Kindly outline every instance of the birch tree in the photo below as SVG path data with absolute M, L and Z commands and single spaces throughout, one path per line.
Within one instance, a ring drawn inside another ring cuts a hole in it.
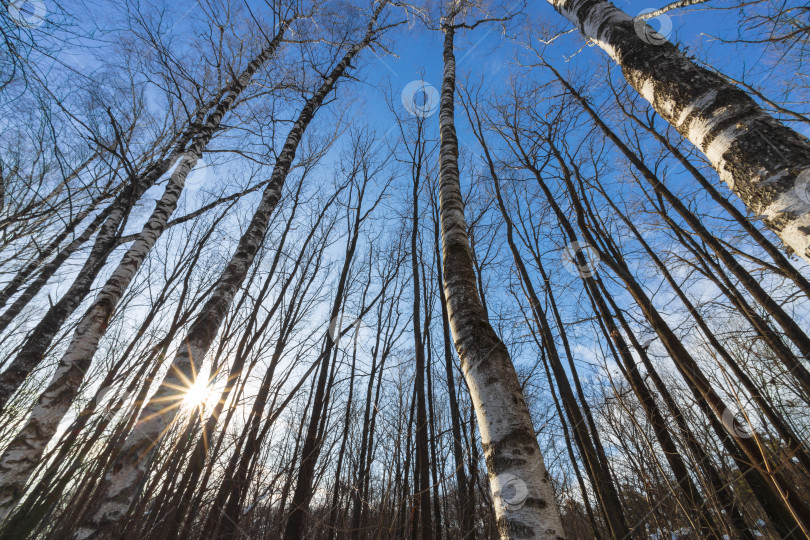
M 475 409 L 486 459 L 491 489 L 501 538 L 562 538 L 563 532 L 556 501 L 535 435 L 532 420 L 522 394 L 516 374 L 507 350 L 490 325 L 480 301 L 472 259 L 459 177 L 457 140 L 454 115 L 456 76 L 454 41 L 456 30 L 472 26 L 456 20 L 462 18 L 466 5 L 452 4 L 441 25 L 444 35 L 443 58 L 444 65 L 440 106 L 440 167 L 441 181 L 439 195 L 445 296 L 453 338 Z M 506 491 L 510 483 L 516 483 L 521 491 L 522 504 L 510 505 Z
M 549 0 L 550 4 L 577 27 L 587 39 L 592 40 L 620 66 L 628 83 L 653 106 L 656 112 L 703 152 L 723 181 L 746 205 L 753 215 L 761 217 L 764 223 L 776 233 L 789 251 L 810 262 L 810 152 L 810 141 L 773 118 L 745 93 L 718 74 L 697 65 L 643 21 L 634 19 L 606 0 Z
M 38 400 L 27 423 L 5 450 L 0 459 L 0 518 L 5 517 L 13 503 L 21 494 L 27 480 L 39 460 L 46 445 L 76 395 L 82 380 L 97 349 L 100 338 L 119 301 L 141 265 L 163 232 L 178 203 L 186 178 L 201 156 L 206 146 L 220 126 L 221 121 L 249 83 L 253 75 L 276 51 L 292 19 L 285 19 L 280 22 L 278 32 L 241 74 L 222 93 L 224 98 L 210 114 L 193 142 L 170 177 L 163 195 L 137 238 L 122 259 L 92 305 L 79 322 L 72 341 L 59 363 L 50 383 Z
M 183 341 L 184 345 L 173 360 L 166 376 L 157 392 L 144 407 L 134 430 L 127 438 L 116 461 L 107 473 L 99 491 L 100 504 L 89 515 L 77 534 L 78 539 L 107 534 L 121 520 L 125 518 L 136 493 L 135 487 L 146 472 L 146 464 L 143 459 L 172 420 L 174 412 L 182 397 L 177 397 L 178 389 L 188 388 L 195 379 L 195 374 L 215 337 L 227 309 L 244 279 L 262 240 L 271 214 L 279 200 L 283 186 L 303 134 L 318 109 L 345 71 L 354 57 L 377 37 L 381 30 L 377 20 L 386 4 L 385 0 L 375 7 L 363 39 L 351 45 L 348 50 L 305 104 L 291 130 L 274 167 L 270 182 L 264 190 L 261 201 L 233 256 L 223 272 L 214 290 Z

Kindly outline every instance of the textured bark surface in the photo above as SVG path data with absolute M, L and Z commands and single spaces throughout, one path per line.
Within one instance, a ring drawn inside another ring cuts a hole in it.
M 721 178 L 749 209 L 780 237 L 788 249 L 810 262 L 810 141 L 779 122 L 758 106 L 747 94 L 718 75 L 694 64 L 675 47 L 641 21 L 636 21 L 606 0 L 549 0 L 554 8 L 576 25 L 586 37 L 594 41 L 619 64 L 628 83 L 648 101 L 661 116 L 704 153 Z
M 375 21 L 386 2 L 382 2 L 377 8 L 364 40 L 353 45 L 306 103 L 289 133 L 271 174 L 270 181 L 264 191 L 259 205 L 245 232 L 240 239 L 236 251 L 220 276 L 210 297 L 191 326 L 160 387 L 143 409 L 135 427 L 122 446 L 119 456 L 107 472 L 97 495 L 100 503 L 90 511 L 76 535 L 77 538 L 103 538 L 110 534 L 126 516 L 148 468 L 146 457 L 174 418 L 179 397 L 177 388 L 189 387 L 215 337 L 236 293 L 244 280 L 266 233 L 270 218 L 281 196 L 282 190 L 304 132 L 318 109 L 357 54 L 370 43 L 376 32 Z
M 114 202 L 108 216 L 101 226 L 89 256 L 67 291 L 57 303 L 50 307 L 45 315 L 26 339 L 17 355 L 6 370 L 0 373 L 0 409 L 4 408 L 16 390 L 20 387 L 31 372 L 40 363 L 54 339 L 67 319 L 87 296 L 94 281 L 116 244 L 121 228 L 132 206 L 171 166 L 180 154 L 174 153 L 161 161 L 143 175 L 134 179 L 124 195 Z M 28 288 L 18 300 L 26 299 L 32 286 Z M 45 280 L 39 279 L 33 285 L 44 286 Z M 8 310 L 12 311 L 17 305 L 16 301 Z M 54 271 L 59 267 L 53 266 Z
M 79 322 L 69 346 L 62 358 L 47 388 L 40 396 L 28 421 L 0 457 L 0 519 L 6 516 L 20 496 L 30 475 L 37 465 L 48 442 L 55 432 L 60 421 L 75 398 L 115 309 L 138 270 L 166 228 L 169 219 L 176 208 L 187 177 L 201 156 L 203 151 L 219 127 L 224 116 L 232 107 L 257 70 L 269 59 L 278 47 L 289 24 L 284 21 L 273 39 L 228 88 L 223 99 L 211 113 L 187 152 L 180 160 L 169 180 L 164 193 L 134 243 L 127 251 L 93 303 Z
M 142 263 L 164 229 L 169 217 L 176 207 L 186 176 L 197 160 L 193 157 L 179 164 L 161 198 L 138 239 L 128 251 L 78 325 L 71 343 L 61 360 L 48 386 L 38 399 L 27 422 L 0 457 L 0 519 L 4 518 L 19 499 L 30 475 L 37 466 L 46 446 L 74 400 L 115 307 Z
M 453 455 L 455 463 L 455 474 L 459 496 L 460 516 L 460 532 L 462 538 L 474 538 L 474 509 L 472 504 L 474 493 L 470 490 L 465 470 L 464 453 L 462 442 L 460 413 L 456 393 L 456 387 L 453 369 L 452 340 L 450 330 L 446 299 L 443 287 L 439 287 L 444 355 L 444 361 L 445 373 L 448 391 L 448 401 L 453 438 Z M 434 206 L 434 241 L 436 253 L 436 270 L 438 283 L 443 284 L 443 276 L 440 246 L 438 208 L 435 199 L 431 201 Z
M 562 539 L 563 531 L 556 501 L 537 441 L 528 407 L 524 400 L 516 373 L 506 348 L 494 331 L 486 317 L 478 294 L 459 180 L 458 149 L 454 118 L 455 76 L 454 27 L 447 25 L 444 29 L 444 69 L 440 103 L 441 156 L 440 212 L 445 293 L 449 319 L 454 341 L 476 413 L 487 465 L 500 536 L 504 539 Z

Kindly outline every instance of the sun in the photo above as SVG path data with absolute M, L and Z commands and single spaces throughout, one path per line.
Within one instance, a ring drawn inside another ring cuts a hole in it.
M 212 387 L 205 378 L 198 378 L 191 387 L 186 390 L 183 400 L 183 405 L 188 408 L 204 407 L 212 395 Z

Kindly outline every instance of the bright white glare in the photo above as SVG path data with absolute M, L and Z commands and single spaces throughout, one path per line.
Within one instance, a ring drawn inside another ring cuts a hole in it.
M 205 378 L 202 377 L 197 379 L 193 385 L 186 391 L 183 400 L 183 405 L 189 408 L 204 407 L 206 403 L 212 396 L 212 387 Z

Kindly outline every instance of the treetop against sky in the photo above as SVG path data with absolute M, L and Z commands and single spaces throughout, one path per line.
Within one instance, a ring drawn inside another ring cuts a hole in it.
M 0 15 L 0 538 L 447 538 L 810 537 L 810 335 L 810 118 L 806 63 L 810 10 L 799 2 L 716 0 L 652 4 L 636 1 L 449 2 L 93 1 L 2 0 Z

